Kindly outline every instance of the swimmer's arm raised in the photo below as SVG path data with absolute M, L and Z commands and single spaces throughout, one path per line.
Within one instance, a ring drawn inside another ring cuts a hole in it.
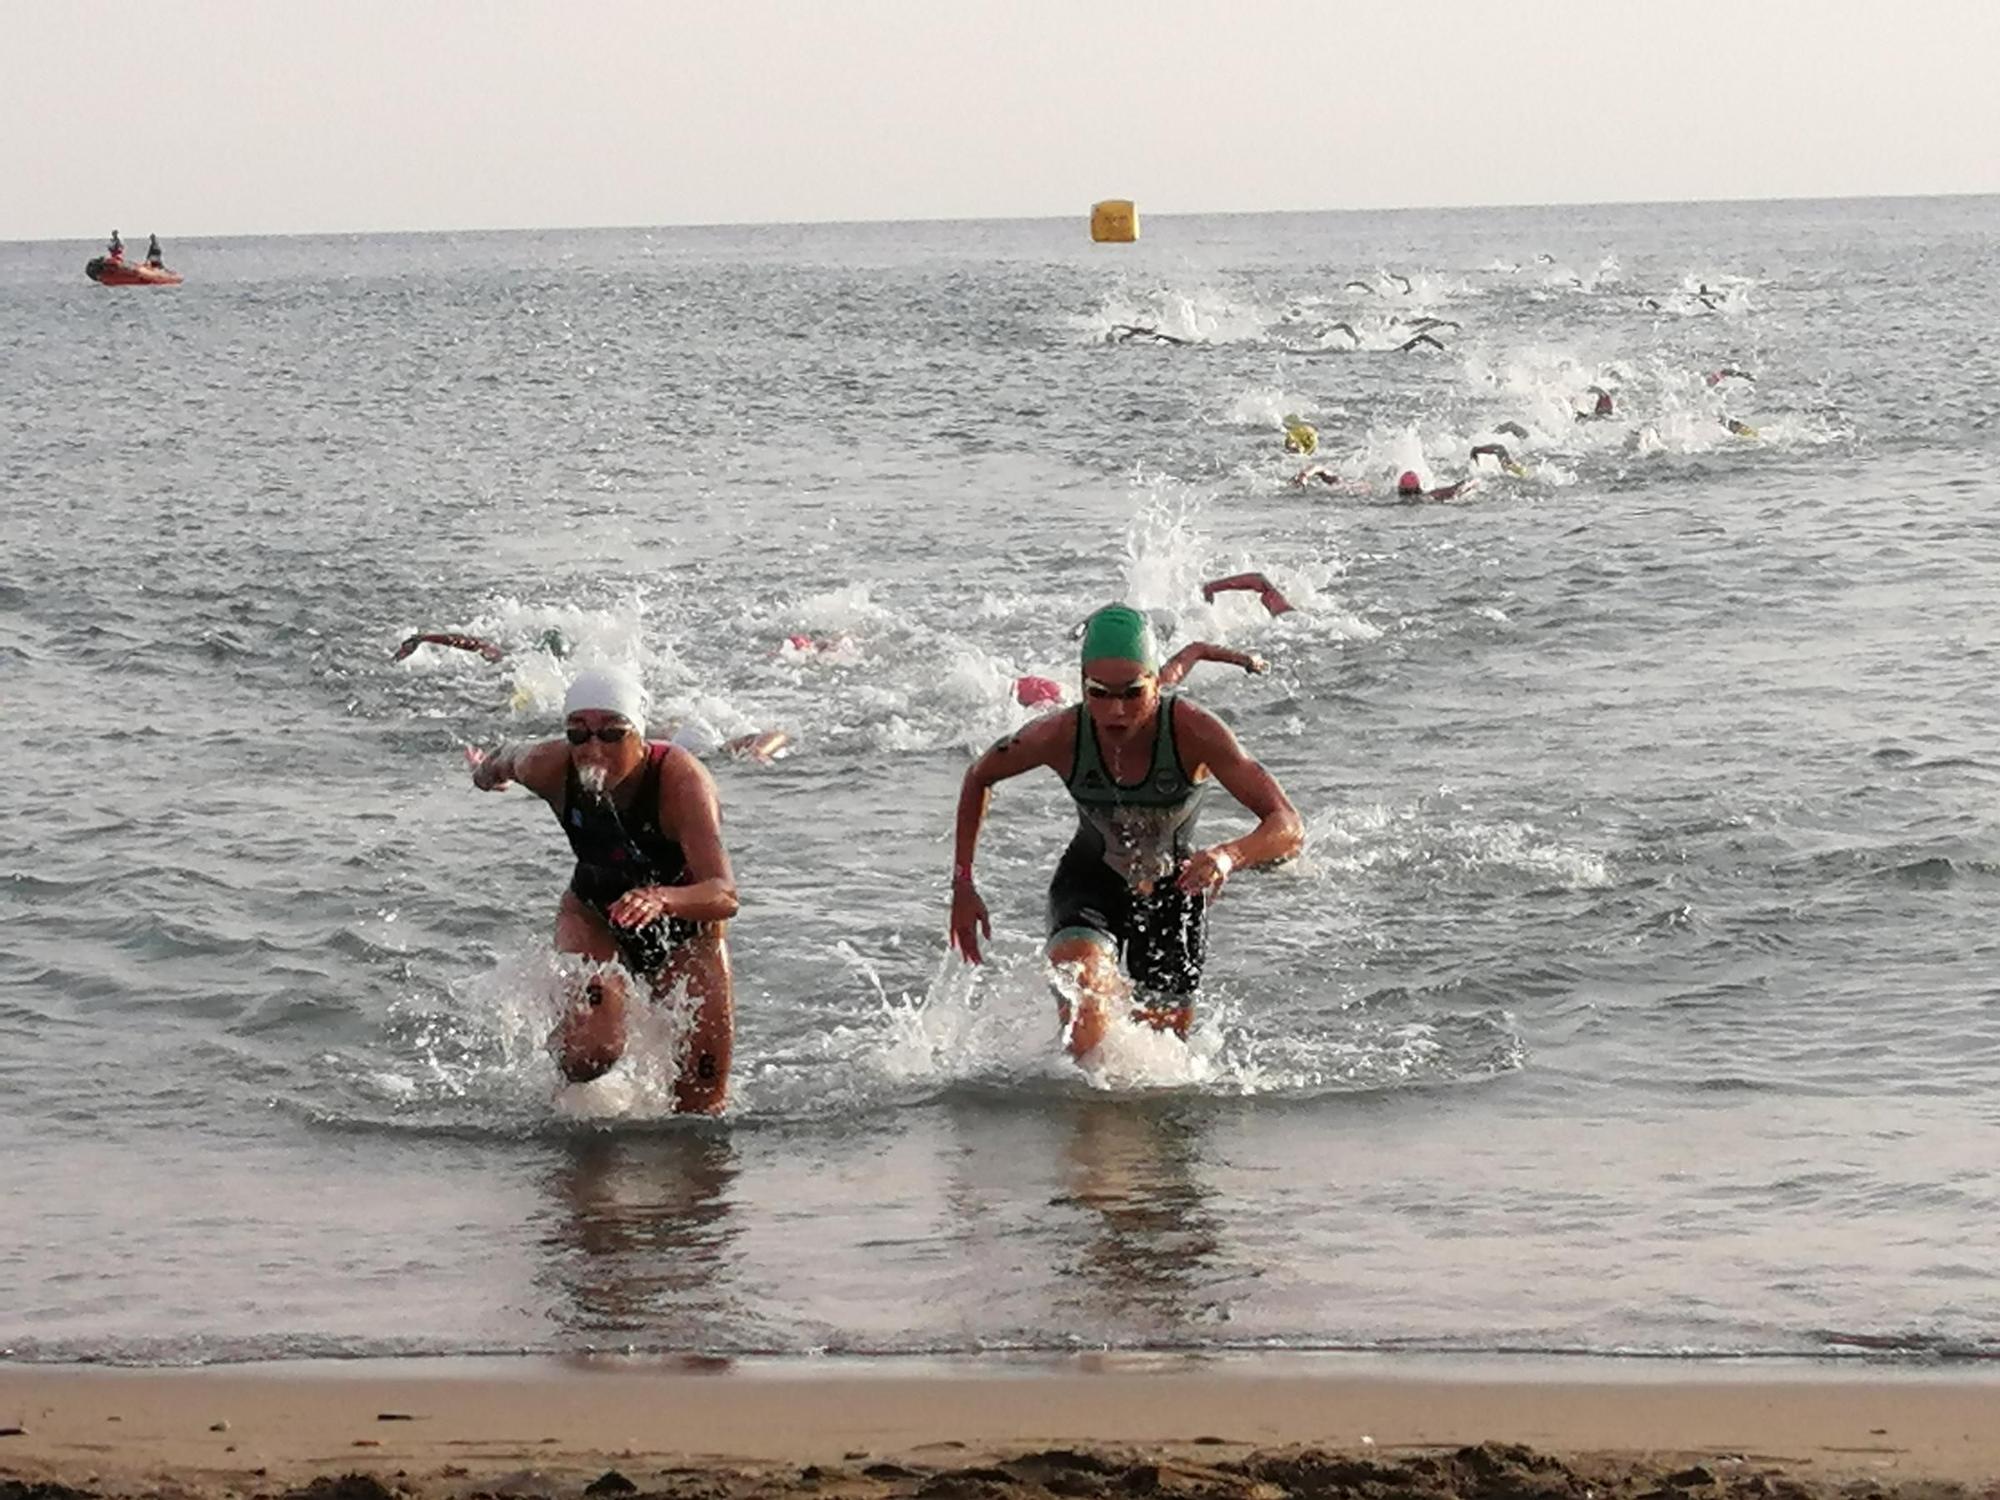
M 1205 582 L 1202 586 L 1203 600 L 1212 603 L 1217 593 L 1231 591 L 1250 591 L 1259 593 L 1261 601 L 1269 613 L 1275 616 L 1290 612 L 1295 608 L 1264 574 L 1252 571 Z
M 1160 687 L 1171 687 L 1182 681 L 1193 667 L 1201 662 L 1210 661 L 1238 667 L 1252 674 L 1265 672 L 1268 665 L 1261 656 L 1238 651 L 1205 641 L 1194 641 L 1183 647 L 1161 667 L 1158 676 Z
M 392 659 L 399 661 L 406 659 L 422 644 L 434 644 L 478 653 L 490 662 L 497 662 L 507 654 L 503 648 L 479 637 L 457 632 L 421 632 L 410 636 L 401 643 Z

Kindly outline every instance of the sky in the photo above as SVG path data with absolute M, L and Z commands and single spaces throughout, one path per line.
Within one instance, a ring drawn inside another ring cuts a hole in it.
M 0 240 L 248 234 L 1083 215 L 1097 198 L 1131 197 L 1145 214 L 2000 191 L 2000 4 L 1993 0 L 1678 0 L 1324 0 L 302 0 L 0 0 Z

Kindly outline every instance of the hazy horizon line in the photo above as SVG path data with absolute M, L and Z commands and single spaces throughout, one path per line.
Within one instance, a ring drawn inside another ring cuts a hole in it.
M 455 226 L 212 232 L 172 231 L 168 239 L 205 240 L 543 233 L 601 233 L 664 230 L 708 230 L 911 225 L 1088 222 L 1090 204 L 1071 213 L 786 219 L 700 220 L 679 222 Z M 1518 211 L 1544 209 L 1582 209 L 1767 204 L 1888 202 L 2000 197 L 2000 190 L 1959 190 L 1946 192 L 1749 196 L 1678 199 L 1553 200 L 1536 203 L 1492 202 L 1324 208 L 1151 210 L 1137 203 L 1142 219 L 1178 219 Z M 0 239 L 3 245 L 32 245 L 98 241 L 101 235 L 59 234 Z

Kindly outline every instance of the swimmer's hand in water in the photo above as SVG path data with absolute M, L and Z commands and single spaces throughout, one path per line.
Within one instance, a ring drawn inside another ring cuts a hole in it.
M 669 886 L 640 886 L 623 894 L 608 908 L 608 917 L 613 925 L 629 928 L 638 928 L 663 918 L 672 916 L 673 892 Z
M 486 791 L 503 791 L 512 784 L 512 759 L 504 750 L 491 755 L 477 747 L 465 746 L 464 753 L 474 787 Z
M 1194 851 L 1183 865 L 1176 883 L 1181 892 L 1201 895 L 1210 900 L 1215 898 L 1234 869 L 1234 859 L 1220 846 Z
M 763 765 L 770 765 L 783 753 L 791 741 L 788 732 L 772 730 L 755 732 L 730 739 L 723 744 L 723 750 L 734 757 L 748 759 Z
M 979 939 L 992 940 L 992 930 L 987 907 L 968 874 L 953 881 L 949 936 L 951 948 L 967 962 L 975 965 L 983 963 Z

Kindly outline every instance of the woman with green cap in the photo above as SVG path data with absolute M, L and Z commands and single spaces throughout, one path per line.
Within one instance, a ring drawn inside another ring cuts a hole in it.
M 1058 866 L 1049 891 L 1047 956 L 1057 979 L 1069 1053 L 1081 1060 L 1098 1047 L 1115 1007 L 1130 1006 L 1134 1017 L 1185 1035 L 1205 955 L 1207 907 L 1233 871 L 1290 858 L 1303 845 L 1302 821 L 1273 777 L 1240 747 L 1230 729 L 1205 709 L 1160 687 L 1158 649 L 1151 621 L 1139 610 L 1118 603 L 1096 611 L 1085 624 L 1081 657 L 1083 702 L 1071 711 L 1046 716 L 991 747 L 967 771 L 958 805 L 950 929 L 951 944 L 968 962 L 981 963 L 980 939 L 992 937 L 989 915 L 973 881 L 973 855 L 995 783 L 1046 766 L 1061 776 L 1079 811 L 1079 828 Z M 1247 835 L 1207 847 L 1196 847 L 1194 830 L 1199 804 L 1215 780 L 1260 820 Z

